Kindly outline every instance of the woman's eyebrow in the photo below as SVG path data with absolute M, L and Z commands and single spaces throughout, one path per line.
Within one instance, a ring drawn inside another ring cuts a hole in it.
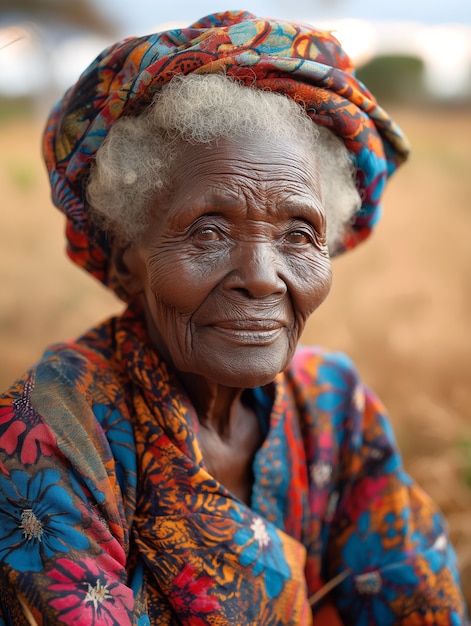
M 309 218 L 315 215 L 321 217 L 325 217 L 325 212 L 321 203 L 314 198 L 298 198 L 290 197 L 277 204 L 278 208 L 283 210 L 289 215 Z

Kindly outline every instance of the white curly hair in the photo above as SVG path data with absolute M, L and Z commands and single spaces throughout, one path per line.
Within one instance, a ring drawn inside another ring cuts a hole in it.
M 235 140 L 260 134 L 276 140 L 294 137 L 312 152 L 318 166 L 323 206 L 326 212 L 328 245 L 331 253 L 335 251 L 361 205 L 361 200 L 355 184 L 355 172 L 349 154 L 342 141 L 327 129 L 314 123 L 307 115 L 304 108 L 286 96 L 244 86 L 222 74 L 206 75 L 191 74 L 187 76 L 177 76 L 161 89 L 151 106 L 142 115 L 122 118 L 115 123 L 96 155 L 87 186 L 87 198 L 92 218 L 122 244 L 136 241 L 149 224 L 149 211 L 156 193 L 171 193 L 171 170 L 182 141 L 195 144 L 212 142 L 220 138 Z

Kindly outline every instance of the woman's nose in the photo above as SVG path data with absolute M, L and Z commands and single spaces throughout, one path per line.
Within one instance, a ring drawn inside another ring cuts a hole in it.
M 225 279 L 225 288 L 244 291 L 249 296 L 255 298 L 262 298 L 275 295 L 283 295 L 287 289 L 286 284 L 280 274 L 280 263 L 279 254 L 271 243 L 263 242 L 239 244 L 232 253 L 233 269 Z

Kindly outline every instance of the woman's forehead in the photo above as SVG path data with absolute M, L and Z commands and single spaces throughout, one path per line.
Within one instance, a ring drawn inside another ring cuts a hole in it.
M 172 178 L 180 185 L 190 182 L 194 184 L 200 181 L 206 186 L 214 179 L 216 189 L 223 179 L 231 180 L 243 179 L 254 184 L 273 183 L 284 180 L 309 187 L 317 186 L 319 177 L 314 154 L 307 146 L 293 138 L 272 140 L 263 135 L 254 137 L 243 137 L 238 140 L 223 138 L 207 144 L 193 144 L 185 143 L 179 151 L 172 168 Z
M 248 205 L 272 207 L 289 212 L 301 211 L 304 205 L 315 207 L 320 204 L 320 192 L 319 177 L 312 153 L 294 141 L 270 142 L 257 137 L 246 141 L 232 141 L 225 139 L 209 144 L 188 144 L 181 149 L 172 169 L 172 186 L 175 191 L 171 196 L 168 206 L 170 210 L 178 212 L 180 207 L 197 211 L 209 208 L 213 205 L 226 210 L 241 208 Z

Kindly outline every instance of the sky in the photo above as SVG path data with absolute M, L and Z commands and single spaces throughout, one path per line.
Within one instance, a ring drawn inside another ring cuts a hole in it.
M 383 53 L 394 54 L 394 50 L 386 49 L 391 38 L 380 25 L 389 20 L 394 20 L 394 45 L 411 54 L 418 54 L 416 47 L 420 45 L 419 55 L 427 59 L 427 80 L 432 89 L 451 96 L 469 88 L 469 69 L 471 61 L 471 0 L 235 0 L 200 0 L 91 0 L 115 28 L 115 35 L 109 39 L 89 33 L 79 32 L 76 37 L 52 35 L 53 29 L 18 33 L 14 30 L 0 30 L 0 95 L 16 96 L 34 92 L 63 91 L 76 79 L 86 66 L 105 46 L 122 37 L 145 34 L 178 25 L 187 25 L 207 14 L 232 8 L 245 9 L 262 16 L 309 22 L 322 27 L 335 27 L 337 36 L 356 63 L 365 62 L 383 45 Z M 340 22 L 346 18 L 356 19 L 343 33 Z M 442 23 L 462 25 L 445 30 Z M 42 39 L 42 44 L 37 37 L 38 32 Z M 369 20 L 367 25 L 359 20 Z
M 237 8 L 246 9 L 260 15 L 297 20 L 319 20 L 350 17 L 374 20 L 409 20 L 428 23 L 453 22 L 471 24 L 471 0 L 237 0 L 164 0 L 93 0 L 117 24 L 124 34 L 143 34 L 157 25 L 172 22 L 190 23 L 203 16 L 213 12 Z

